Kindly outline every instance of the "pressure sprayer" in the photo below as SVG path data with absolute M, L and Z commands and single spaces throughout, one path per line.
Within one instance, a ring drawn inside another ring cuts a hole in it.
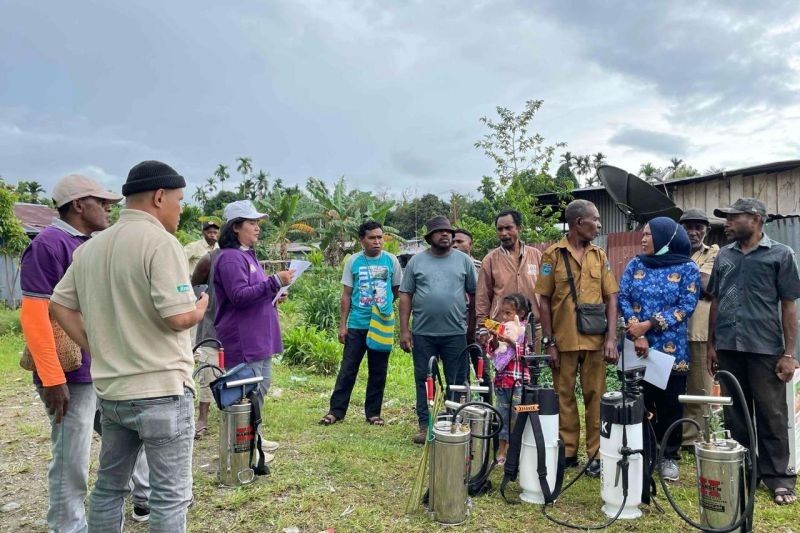
M 472 466 L 472 441 L 473 437 L 485 440 L 495 437 L 503 427 L 501 417 L 494 407 L 483 402 L 469 400 L 468 395 L 466 403 L 444 401 L 444 407 L 453 410 L 451 414 L 443 413 L 438 415 L 432 412 L 430 416 L 436 416 L 429 435 L 430 445 L 428 470 L 429 476 L 427 501 L 429 514 L 439 523 L 453 525 L 463 523 L 468 517 L 470 504 L 469 491 Z M 433 375 L 437 360 L 434 356 L 429 362 L 429 374 L 426 386 L 430 408 L 436 405 Z M 496 416 L 487 423 L 488 433 L 472 433 L 467 413 L 473 419 L 479 420 L 482 428 L 487 410 Z M 453 392 L 465 391 L 469 395 L 472 391 L 471 386 L 451 386 Z
M 697 470 L 697 481 L 700 515 L 700 523 L 695 522 L 684 513 L 673 499 L 663 478 L 661 484 L 668 501 L 684 521 L 703 532 L 724 533 L 736 530 L 744 532 L 751 531 L 757 482 L 757 462 L 753 451 L 756 445 L 755 432 L 745 398 L 738 380 L 730 372 L 719 370 L 714 379 L 725 378 L 737 393 L 739 407 L 744 414 L 749 440 L 749 449 L 732 439 L 728 431 L 712 432 L 710 428 L 710 419 L 712 415 L 712 405 L 733 405 L 732 397 L 680 395 L 679 402 L 687 404 L 699 404 L 703 406 L 703 428 L 692 418 L 683 418 L 673 423 L 667 430 L 662 440 L 661 451 L 665 447 L 672 432 L 682 428 L 683 423 L 693 424 L 701 433 L 694 445 Z M 744 491 L 745 479 L 749 479 L 748 491 Z M 663 457 L 660 451 L 659 460 Z
M 218 480 L 222 486 L 232 487 L 252 483 L 257 473 L 252 464 L 256 445 L 256 433 L 261 416 L 256 415 L 254 420 L 253 405 L 248 396 L 263 379 L 262 376 L 249 375 L 243 378 L 236 375 L 244 368 L 241 364 L 226 372 L 224 368 L 224 349 L 217 339 L 209 338 L 203 340 L 194 347 L 193 351 L 205 344 L 216 344 L 218 348 L 218 358 L 219 366 L 206 363 L 199 366 L 194 373 L 194 377 L 205 368 L 210 368 L 217 378 L 211 386 L 217 405 L 220 409 L 220 418 Z
M 609 518 L 603 524 L 585 525 L 572 524 L 555 518 L 547 513 L 548 504 L 542 506 L 542 513 L 556 524 L 573 529 L 590 530 L 605 529 L 621 518 L 628 519 L 638 518 L 642 514 L 638 507 L 645 493 L 649 496 L 649 475 L 652 471 L 654 438 L 651 446 L 646 446 L 643 430 L 646 423 L 651 436 L 652 429 L 645 419 L 644 401 L 640 385 L 645 373 L 645 367 L 625 368 L 623 356 L 619 375 L 622 382 L 621 391 L 606 392 L 601 399 L 600 449 L 588 460 L 583 470 L 560 492 L 563 494 L 584 474 L 599 452 L 601 461 L 601 496 L 604 502 L 602 510 Z M 620 329 L 624 328 L 624 320 L 618 324 Z

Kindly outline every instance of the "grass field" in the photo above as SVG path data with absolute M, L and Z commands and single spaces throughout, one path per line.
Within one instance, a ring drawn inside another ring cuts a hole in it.
M 346 421 L 329 427 L 318 426 L 317 421 L 325 413 L 334 378 L 306 374 L 300 369 L 277 364 L 272 394 L 265 406 L 265 437 L 281 442 L 270 476 L 258 479 L 254 484 L 236 489 L 221 488 L 216 484 L 217 438 L 216 412 L 212 414 L 210 433 L 197 443 L 194 456 L 194 492 L 196 504 L 189 512 L 190 531 L 232 531 L 241 532 L 288 531 L 317 532 L 332 528 L 338 531 L 429 531 L 439 529 L 420 508 L 410 516 L 403 513 L 422 449 L 409 440 L 416 429 L 410 356 L 400 353 L 392 354 L 383 414 L 388 423 L 384 428 L 366 425 L 363 415 L 364 379 L 359 379 Z M 0 492 L 0 505 L 14 501 L 22 506 L 16 511 L 0 515 L 0 531 L 46 531 L 43 521 L 46 511 L 46 470 L 49 457 L 48 425 L 43 408 L 30 383 L 30 376 L 16 365 L 22 343 L 19 334 L 11 333 L 0 337 Z M 445 528 L 450 531 L 562 531 L 544 518 L 538 505 L 508 505 L 495 493 L 473 499 L 470 520 L 463 526 Z M 598 480 L 582 479 L 558 501 L 551 514 L 580 524 L 603 523 Z M 756 531 L 793 531 L 800 518 L 800 505 L 777 508 L 763 489 L 759 491 L 756 512 Z M 614 524 L 608 531 L 689 531 L 663 498 L 658 498 L 664 514 L 652 506 L 644 506 L 642 519 Z M 681 464 L 681 481 L 674 485 L 676 498 L 693 517 L 697 518 L 692 459 L 688 455 Z M 127 521 L 125 531 L 146 531 L 146 527 Z M 500 482 L 500 470 L 491 475 L 495 486 Z M 96 470 L 96 441 L 91 472 Z M 518 494 L 517 484 L 512 484 L 512 495 Z M 568 470 L 567 480 L 577 471 Z

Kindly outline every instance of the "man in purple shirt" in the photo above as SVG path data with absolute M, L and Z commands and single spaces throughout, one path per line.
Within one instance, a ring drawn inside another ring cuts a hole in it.
M 33 240 L 22 256 L 20 280 L 23 296 L 21 318 L 23 332 L 36 368 L 33 374 L 33 381 L 50 417 L 52 458 L 48 473 L 50 503 L 47 518 L 49 530 L 58 531 L 83 531 L 87 528 L 84 505 L 88 482 L 91 435 L 96 409 L 96 396 L 92 387 L 90 354 L 82 350 L 82 366 L 70 372 L 64 372 L 57 358 L 54 338 L 47 307 L 54 288 L 72 262 L 73 251 L 89 239 L 90 234 L 108 228 L 111 205 L 121 200 L 122 196 L 106 191 L 90 178 L 70 174 L 58 182 L 53 189 L 53 199 L 60 215 Z M 142 456 L 134 476 L 137 483 L 133 492 L 135 521 L 146 520 L 149 512 L 148 501 L 149 487 L 146 474 L 146 462 Z

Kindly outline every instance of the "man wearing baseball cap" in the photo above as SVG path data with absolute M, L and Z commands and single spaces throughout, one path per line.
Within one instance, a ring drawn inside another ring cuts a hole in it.
M 767 216 L 765 204 L 754 198 L 741 198 L 730 207 L 714 210 L 715 216 L 725 218 L 725 235 L 734 241 L 720 250 L 708 283 L 708 291 L 713 297 L 710 311 L 707 356 L 709 374 L 720 369 L 733 373 L 741 384 L 748 406 L 753 406 L 757 431 L 758 475 L 772 493 L 774 504 L 783 505 L 795 503 L 795 475 L 787 473 L 789 454 L 787 407 L 785 399 L 785 383 L 791 380 L 798 365 L 796 360 L 797 312 L 795 300 L 800 297 L 800 276 L 792 249 L 769 238 L 762 229 Z M 734 439 L 742 443 L 748 442 L 747 430 L 740 406 L 735 408 L 725 407 L 725 424 Z M 727 396 L 726 382 L 722 381 L 723 390 Z
M 93 531 L 122 531 L 124 500 L 138 451 L 144 446 L 150 468 L 150 531 L 185 532 L 186 512 L 191 501 L 194 385 L 191 374 L 194 364 L 188 330 L 200 321 L 208 303 L 205 294 L 197 301 L 191 288 L 182 247 L 173 235 L 179 223 L 185 179 L 167 164 L 157 161 L 144 161 L 131 169 L 122 190 L 127 202 L 116 224 L 75 251 L 73 262 L 52 293 L 50 312 L 71 338 L 85 349 L 91 349 L 93 381 L 101 412 L 102 442 L 97 480 L 89 500 L 89 529 Z
M 708 283 L 719 248 L 717 245 L 707 246 L 704 242 L 709 226 L 709 220 L 703 209 L 691 208 L 685 210 L 680 219 L 681 224 L 687 232 L 692 250 L 692 259 L 697 265 L 700 271 L 701 283 L 699 303 L 689 321 L 688 328 L 689 352 L 690 360 L 686 395 L 701 395 L 710 393 L 713 381 L 707 370 L 706 358 L 708 327 L 708 316 L 712 298 L 707 292 Z M 684 424 L 682 446 L 694 453 L 694 443 L 698 435 L 698 429 L 693 424 Z M 684 416 L 694 419 L 702 427 L 702 410 L 698 404 L 686 404 L 684 408 Z
M 189 274 L 191 275 L 201 258 L 219 248 L 217 241 L 219 236 L 220 227 L 215 221 L 207 221 L 202 223 L 202 231 L 203 237 L 196 241 L 189 243 L 183 248 L 188 262 Z
M 56 531 L 80 531 L 86 529 L 84 502 L 88 484 L 91 438 L 97 399 L 93 389 L 90 371 L 91 359 L 87 351 L 82 351 L 80 367 L 65 372 L 59 360 L 54 327 L 49 318 L 48 305 L 53 290 L 72 262 L 73 252 L 91 237 L 92 233 L 106 229 L 110 225 L 109 216 L 111 206 L 122 199 L 121 195 L 104 190 L 102 186 L 84 175 L 71 174 L 57 182 L 52 194 L 59 216 L 32 241 L 22 256 L 20 278 L 22 293 L 21 325 L 28 349 L 34 362 L 33 381 L 48 412 L 51 424 L 51 459 L 48 472 L 49 507 L 47 515 L 48 529 Z M 142 489 L 137 485 L 135 506 L 147 511 L 147 484 Z M 62 352 L 67 341 L 61 340 Z

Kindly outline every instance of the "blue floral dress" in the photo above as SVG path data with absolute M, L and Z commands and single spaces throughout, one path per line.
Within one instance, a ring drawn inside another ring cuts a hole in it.
M 622 277 L 618 299 L 621 314 L 628 324 L 652 320 L 653 326 L 646 334 L 650 347 L 676 357 L 672 373 L 687 373 L 689 369 L 688 334 L 688 320 L 694 311 L 701 293 L 701 280 L 698 267 L 692 260 L 682 264 L 656 268 L 648 267 L 637 257 L 629 262 Z

